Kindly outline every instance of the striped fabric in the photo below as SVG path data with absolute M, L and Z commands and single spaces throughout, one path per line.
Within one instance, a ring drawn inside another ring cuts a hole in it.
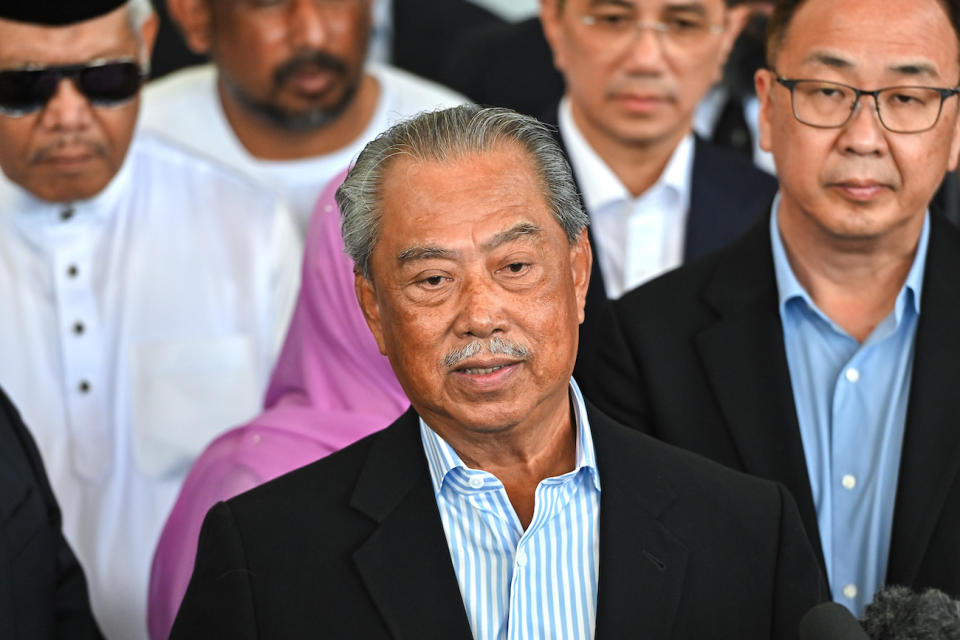
M 563 475 L 543 480 L 536 489 L 534 516 L 527 530 L 523 530 L 501 482 L 490 473 L 467 468 L 454 450 L 421 420 L 421 435 L 453 564 L 474 638 L 481 640 L 593 638 L 595 625 L 598 570 L 600 487 L 590 427 L 580 391 L 571 379 L 571 400 L 574 404 L 578 437 L 575 469 Z

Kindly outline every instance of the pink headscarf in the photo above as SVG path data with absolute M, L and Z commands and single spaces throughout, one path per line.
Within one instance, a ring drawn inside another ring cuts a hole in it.
M 346 175 L 346 170 L 333 179 L 321 194 L 308 226 L 301 287 L 289 330 L 267 391 L 264 412 L 247 425 L 230 430 L 211 443 L 193 465 L 164 528 L 153 559 L 148 604 L 148 628 L 152 640 L 166 639 L 192 573 L 202 519 L 212 505 L 331 453 L 390 424 L 410 406 L 386 358 L 380 354 L 355 299 L 352 261 L 344 253 L 334 194 Z

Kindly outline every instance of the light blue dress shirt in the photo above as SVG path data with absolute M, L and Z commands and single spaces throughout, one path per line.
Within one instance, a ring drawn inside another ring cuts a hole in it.
M 834 599 L 860 617 L 885 579 L 914 354 L 915 338 L 929 236 L 929 213 L 925 220 L 912 267 L 891 311 L 861 344 L 819 310 L 792 271 L 778 228 L 779 195 L 773 206 L 770 230 L 787 360 L 827 572 Z
M 571 379 L 570 392 L 577 424 L 577 451 L 574 471 L 541 481 L 536 490 L 534 516 L 525 532 L 500 481 L 490 473 L 466 467 L 456 452 L 421 419 L 420 424 L 422 440 L 451 557 L 474 638 L 481 640 L 501 640 L 575 638 L 594 638 L 598 576 L 600 486 L 590 426 L 578 386 Z

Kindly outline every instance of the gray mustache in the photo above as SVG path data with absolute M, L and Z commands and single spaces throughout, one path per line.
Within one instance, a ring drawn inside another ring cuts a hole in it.
M 496 336 L 486 341 L 475 340 L 461 347 L 448 352 L 443 358 L 441 362 L 445 368 L 453 368 L 464 360 L 477 355 L 485 351 L 493 355 L 507 355 L 526 360 L 530 353 L 530 349 L 520 344 Z

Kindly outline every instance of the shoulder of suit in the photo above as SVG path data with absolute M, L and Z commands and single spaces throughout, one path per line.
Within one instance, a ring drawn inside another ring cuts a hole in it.
M 640 481 L 637 485 L 657 483 L 666 484 L 679 498 L 720 504 L 725 501 L 762 502 L 776 501 L 777 488 L 774 482 L 735 470 L 695 453 L 664 442 L 637 430 L 624 426 L 593 408 L 590 413 L 591 426 L 596 441 L 599 432 L 597 464 L 601 475 L 601 487 L 613 473 L 620 479 L 630 481 L 624 467 L 628 462 Z M 609 461 L 614 456 L 622 462 Z M 604 467 L 612 462 L 614 469 Z M 604 451 L 608 456 L 605 460 Z

